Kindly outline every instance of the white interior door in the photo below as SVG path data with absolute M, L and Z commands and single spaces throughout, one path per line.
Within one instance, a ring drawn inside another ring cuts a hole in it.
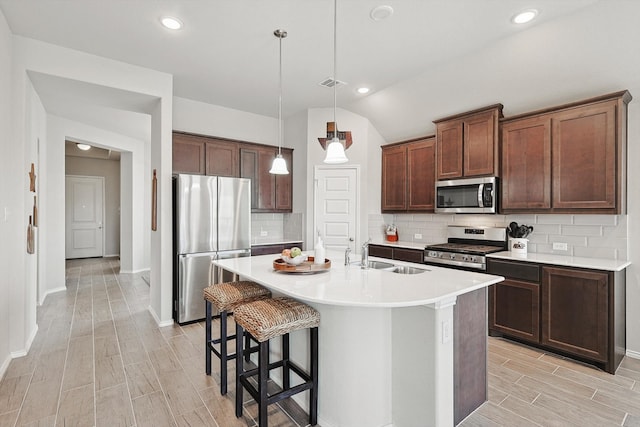
M 314 228 L 314 243 L 319 229 L 327 250 L 339 250 L 344 251 L 348 245 L 354 250 L 359 239 L 358 226 L 358 202 L 357 198 L 358 180 L 358 169 L 353 167 L 340 167 L 336 168 L 316 168 L 315 173 L 314 209 L 315 213 Z
M 103 216 L 104 194 L 104 177 L 66 176 L 66 189 L 65 196 L 66 216 L 65 223 L 66 259 L 97 257 L 103 256 Z

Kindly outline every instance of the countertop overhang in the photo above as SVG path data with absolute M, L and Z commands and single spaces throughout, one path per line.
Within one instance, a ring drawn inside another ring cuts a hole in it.
M 243 278 L 252 280 L 282 294 L 305 301 L 340 306 L 388 308 L 418 306 L 438 303 L 468 292 L 489 286 L 505 279 L 500 276 L 457 270 L 432 266 L 371 257 L 370 260 L 377 260 L 426 269 L 425 273 L 415 274 L 400 274 L 389 271 L 372 269 L 361 269 L 359 265 L 344 265 L 344 253 L 329 250 L 326 257 L 331 260 L 331 268 L 324 272 L 313 274 L 298 274 L 273 271 L 273 261 L 277 259 L 278 255 L 267 255 L 219 260 L 213 261 L 216 265 L 238 274 Z

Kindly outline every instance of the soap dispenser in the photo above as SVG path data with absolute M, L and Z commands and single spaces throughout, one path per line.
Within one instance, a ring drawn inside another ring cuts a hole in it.
M 314 264 L 325 264 L 325 248 L 324 248 L 322 239 L 319 233 L 318 232 L 317 242 L 314 249 Z

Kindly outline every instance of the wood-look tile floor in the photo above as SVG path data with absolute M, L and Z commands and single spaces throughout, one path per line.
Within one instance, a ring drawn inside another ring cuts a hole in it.
M 229 393 L 221 397 L 219 390 L 219 363 L 213 358 L 213 376 L 204 374 L 204 323 L 159 328 L 147 309 L 149 302 L 149 287 L 140 275 L 119 273 L 119 263 L 116 258 L 75 260 L 67 262 L 66 291 L 49 295 L 37 311 L 38 333 L 27 356 L 12 360 L 0 384 L 0 426 L 109 426 L 212 426 L 216 427 L 256 426 L 257 405 L 245 391 L 244 417 L 235 418 L 235 388 L 231 365 Z M 307 426 L 307 415 L 290 398 L 269 408 L 269 426 Z
M 67 291 L 49 295 L 37 314 L 39 329 L 28 356 L 12 360 L 0 385 L 0 426 L 185 426 L 250 427 L 256 425 L 257 405 L 245 395 L 245 416 L 237 420 L 234 413 L 234 386 L 231 382 L 228 396 L 222 397 L 219 392 L 217 363 L 213 364 L 214 374 L 210 377 L 204 374 L 203 323 L 158 328 L 148 311 L 149 287 L 140 275 L 119 274 L 119 262 L 114 259 L 71 260 L 67 264 Z M 640 360 L 626 358 L 615 376 L 552 354 L 500 339 L 489 338 L 489 400 L 465 420 L 461 426 L 640 426 Z M 308 425 L 306 414 L 290 399 L 270 408 L 269 426 L 295 427 Z
M 626 357 L 614 376 L 595 368 L 557 355 L 502 339 L 489 337 L 489 400 L 461 423 L 462 427 L 487 426 L 569 426 L 590 427 L 617 426 L 640 427 L 640 360 Z

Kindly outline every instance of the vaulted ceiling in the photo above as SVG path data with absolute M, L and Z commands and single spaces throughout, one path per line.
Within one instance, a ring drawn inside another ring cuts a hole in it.
M 14 34 L 169 73 L 174 76 L 174 95 L 253 113 L 277 117 L 278 71 L 278 40 L 273 34 L 274 29 L 285 29 L 289 36 L 283 40 L 283 112 L 285 117 L 308 108 L 333 106 L 333 91 L 317 84 L 333 74 L 333 0 L 218 0 L 214 1 L 118 0 L 0 0 L 0 8 Z M 431 92 L 442 98 L 439 87 L 444 88 L 451 98 L 473 98 L 474 86 L 468 86 L 475 76 L 501 72 L 500 64 L 486 63 L 483 70 L 455 68 L 480 52 L 489 52 L 499 45 L 502 55 L 512 60 L 522 55 L 515 41 L 526 42 L 528 33 L 539 34 L 544 27 L 563 28 L 562 22 L 596 7 L 630 7 L 626 0 L 367 0 L 338 0 L 337 16 L 337 78 L 348 85 L 339 88 L 338 105 L 369 117 L 385 138 L 407 137 L 420 132 L 418 125 L 408 123 L 401 129 L 399 109 L 405 108 L 410 117 L 417 99 L 407 101 L 412 81 L 430 82 Z M 420 111 L 427 123 L 441 115 L 459 111 L 467 106 L 443 99 L 439 107 Z M 531 23 L 518 27 L 509 20 L 517 12 L 530 7 L 539 9 L 539 17 Z M 177 16 L 185 25 L 180 31 L 165 30 L 158 21 L 165 15 Z M 375 6 L 390 5 L 395 12 L 389 18 L 378 21 L 371 19 L 370 12 Z M 553 49 L 553 40 L 530 39 L 531 47 Z M 362 96 L 355 91 L 360 86 L 370 86 L 371 93 Z M 477 104 L 500 102 L 485 95 Z M 55 108 L 72 110 L 58 98 Z M 46 92 L 47 80 L 40 77 L 40 90 Z M 621 14 L 627 15 L 629 10 L 622 8 Z M 617 25 L 609 20 L 602 25 Z

